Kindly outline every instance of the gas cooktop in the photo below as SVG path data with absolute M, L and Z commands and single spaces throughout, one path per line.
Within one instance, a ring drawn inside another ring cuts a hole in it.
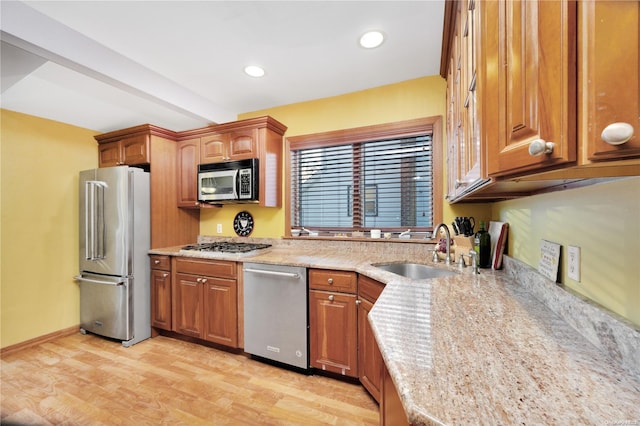
M 189 245 L 182 247 L 181 251 L 215 252 L 228 253 L 246 253 L 271 247 L 271 244 L 261 244 L 237 242 L 214 242 L 210 243 L 202 243 Z

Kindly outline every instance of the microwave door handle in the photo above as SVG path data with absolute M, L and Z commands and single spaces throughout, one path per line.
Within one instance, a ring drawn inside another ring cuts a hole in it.
M 237 200 L 239 199 L 240 189 L 240 178 L 239 180 L 240 169 L 236 169 L 234 172 L 233 178 L 234 184 L 234 192 L 233 197 L 236 201 Z

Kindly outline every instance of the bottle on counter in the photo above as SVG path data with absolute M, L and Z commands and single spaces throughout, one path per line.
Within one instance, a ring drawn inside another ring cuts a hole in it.
M 477 253 L 478 265 L 481 268 L 491 268 L 491 246 L 490 235 L 485 227 L 485 222 L 481 220 L 479 231 L 475 234 L 474 239 L 474 249 Z

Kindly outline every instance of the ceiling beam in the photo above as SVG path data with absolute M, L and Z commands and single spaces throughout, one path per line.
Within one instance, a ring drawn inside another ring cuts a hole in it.
M 2 3 L 2 24 L 0 35 L 2 41 L 45 59 L 85 75 L 129 93 L 151 101 L 185 115 L 213 123 L 229 122 L 237 119 L 237 113 L 215 103 L 181 86 L 169 79 L 31 8 L 22 2 L 14 1 L 6 2 Z

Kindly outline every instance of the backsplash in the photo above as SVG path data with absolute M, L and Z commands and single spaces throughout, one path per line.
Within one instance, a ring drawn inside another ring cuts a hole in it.
M 537 270 L 524 263 L 505 255 L 503 259 L 504 269 L 517 283 L 525 288 L 590 342 L 598 348 L 606 353 L 627 371 L 640 379 L 640 329 L 631 323 L 591 301 L 563 286 L 555 283 L 539 274 Z

